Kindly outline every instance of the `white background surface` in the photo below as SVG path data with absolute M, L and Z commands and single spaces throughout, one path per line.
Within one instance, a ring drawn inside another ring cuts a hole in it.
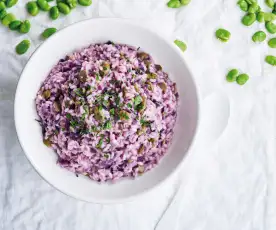
M 0 188 L 0 229 L 33 230 L 149 230 L 153 229 L 173 196 L 176 185 L 175 179 L 164 185 L 156 194 L 149 194 L 131 203 L 114 205 L 100 205 L 84 203 L 61 194 L 41 179 L 26 159 L 17 140 L 13 120 L 13 100 L 17 82 L 21 71 L 31 54 L 43 41 L 38 37 L 44 29 L 50 26 L 61 28 L 74 22 L 93 17 L 116 17 L 131 18 L 142 24 L 153 27 L 172 40 L 179 38 L 187 42 L 188 48 L 184 55 L 195 76 L 203 98 L 215 91 L 222 91 L 228 95 L 231 107 L 229 124 L 218 142 L 203 149 L 198 146 L 186 159 L 180 176 L 185 184 L 181 213 L 178 225 L 180 230 L 274 230 L 276 225 L 276 160 L 274 148 L 276 126 L 274 121 L 276 78 L 276 69 L 263 63 L 265 54 L 276 54 L 273 50 L 268 48 L 266 44 L 252 44 L 251 35 L 264 25 L 256 23 L 249 29 L 240 24 L 241 13 L 234 0 L 192 0 L 191 4 L 178 10 L 167 9 L 165 0 L 94 0 L 93 6 L 86 8 L 80 7 L 69 15 L 54 22 L 49 21 L 47 14 L 43 12 L 34 18 L 30 18 L 33 27 L 28 35 L 19 35 L 0 26 Z M 231 67 L 236 67 L 250 75 L 250 81 L 243 87 L 225 82 L 225 75 Z M 20 57 L 15 54 L 14 47 L 24 38 L 30 38 L 32 46 L 28 54 Z M 214 38 L 214 31 L 219 27 L 224 27 L 231 31 L 232 39 L 224 45 Z M 21 19 L 28 17 L 24 9 L 25 1 L 20 1 L 12 10 Z M 172 229 L 168 224 L 167 229 Z M 172 222 L 177 221 L 173 217 Z

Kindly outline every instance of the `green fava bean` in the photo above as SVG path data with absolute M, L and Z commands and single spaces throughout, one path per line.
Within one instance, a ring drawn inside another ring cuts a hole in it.
M 15 14 L 9 13 L 2 19 L 2 24 L 5 26 L 9 26 L 9 25 L 12 21 L 16 20 L 16 17 L 13 15 Z
M 243 85 L 249 80 L 249 76 L 246 74 L 241 74 L 237 76 L 236 81 L 239 85 Z
M 183 42 L 179 40 L 175 40 L 174 42 L 181 50 L 183 52 L 187 49 L 187 45 Z
M 262 42 L 266 39 L 266 35 L 263 31 L 259 31 L 255 33 L 254 34 L 252 37 L 253 42 Z
M 4 9 L 0 11 L 0 20 L 1 20 L 7 15 L 7 11 Z
M 6 5 L 9 9 L 10 8 L 15 5 L 17 4 L 18 0 L 8 0 L 6 1 Z
M 228 31 L 224 29 L 218 29 L 216 32 L 216 38 L 223 42 L 227 42 L 230 38 L 231 37 L 231 33 Z
M 33 1 L 31 1 L 27 3 L 26 6 L 27 11 L 30 15 L 35 16 L 39 13 L 39 8 L 37 2 Z
M 70 7 L 66 4 L 62 2 L 60 2 L 59 4 L 58 2 L 57 8 L 58 6 L 58 10 L 62 13 L 66 15 L 69 14 L 71 10 L 70 11 Z
M 66 0 L 66 4 L 72 9 L 74 9 L 77 5 L 77 0 Z
M 18 20 L 16 20 L 12 22 L 9 24 L 9 29 L 14 31 L 19 30 L 20 26 L 21 26 L 22 22 Z
M 92 4 L 92 0 L 78 0 L 79 5 L 86 6 L 90 6 Z M 181 3 L 180 4 L 181 6 Z
M 265 0 L 266 5 L 271 8 L 275 7 L 274 6 L 274 0 Z
M 260 23 L 265 21 L 264 18 L 264 12 L 259 12 L 258 11 L 257 16 L 256 18 L 259 23 L 260 21 Z
M 180 0 L 181 5 L 188 5 L 191 1 L 192 0 Z
M 259 9 L 259 5 L 257 3 L 253 3 L 253 4 L 249 6 L 248 12 L 251 13 L 256 13 Z
M 276 19 L 276 15 L 272 13 L 266 13 L 265 11 L 264 16 L 264 21 L 268 22 L 272 21 Z
M 6 8 L 6 6 L 5 2 L 0 2 L 0 11 Z
M 276 48 L 276 38 L 273 38 L 268 41 L 268 46 L 272 48 Z
M 28 33 L 30 31 L 31 25 L 29 21 L 28 20 L 24 20 L 26 21 L 23 21 L 21 25 L 20 24 L 19 32 L 22 33 Z
M 232 82 L 236 81 L 236 79 L 239 73 L 237 69 L 233 69 L 229 71 L 226 77 L 226 79 L 228 82 Z
M 253 24 L 256 20 L 256 14 L 254 13 L 250 13 L 246 15 L 242 18 L 242 22 L 245 26 L 249 26 Z
M 249 8 L 249 4 L 244 0 L 239 0 L 241 1 L 237 1 L 239 2 L 237 3 L 242 11 L 247 12 Z
M 266 28 L 269 33 L 274 34 L 276 33 L 276 25 L 274 23 L 270 22 L 266 22 L 265 25 Z
M 276 66 L 276 57 L 271 55 L 268 55 L 268 57 L 267 55 L 265 59 L 266 63 L 267 63 L 273 66 Z
M 170 0 L 167 4 L 168 7 L 171 8 L 177 8 L 181 7 L 181 4 L 179 0 Z
M 54 34 L 57 30 L 56 28 L 48 28 L 47 30 L 46 28 L 42 34 L 42 37 L 45 39 L 49 38 L 50 36 Z
M 49 12 L 49 15 L 52 20 L 56 20 L 59 16 L 59 11 L 57 6 L 53 6 L 53 8 L 52 6 Z
M 20 55 L 21 55 L 25 53 L 26 53 L 30 46 L 30 41 L 28 40 L 24 40 L 20 42 L 16 47 L 16 53 Z
M 37 0 L 37 3 L 39 7 L 42 11 L 49 11 L 51 7 L 47 1 L 45 0 Z

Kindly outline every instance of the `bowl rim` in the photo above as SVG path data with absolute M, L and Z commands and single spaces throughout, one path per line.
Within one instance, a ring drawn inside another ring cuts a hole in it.
M 26 64 L 20 74 L 16 89 L 14 100 L 14 120 L 17 138 L 25 156 L 33 167 L 40 177 L 54 188 L 64 194 L 77 200 L 78 200 L 90 203 L 101 204 L 116 204 L 129 202 L 135 199 L 140 198 L 159 188 L 167 182 L 171 178 L 179 172 L 183 164 L 184 160 L 190 152 L 194 147 L 198 134 L 199 127 L 201 115 L 200 106 L 200 100 L 198 88 L 195 78 L 185 60 L 183 54 L 180 49 L 167 39 L 162 36 L 156 31 L 151 28 L 141 25 L 134 21 L 130 19 L 116 18 L 105 18 L 101 17 L 99 18 L 92 18 L 73 23 L 61 29 L 56 33 L 49 38 L 36 48 L 34 52 L 30 56 Z M 186 65 L 186 68 L 190 76 L 195 88 L 196 104 L 197 112 L 196 123 L 193 137 L 189 146 L 186 151 L 185 156 L 177 166 L 173 169 L 171 173 L 167 175 L 164 179 L 154 185 L 150 188 L 143 191 L 138 194 L 132 195 L 125 198 L 111 199 L 98 199 L 92 198 L 88 200 L 76 194 L 69 191 L 64 190 L 57 185 L 52 182 L 44 177 L 43 172 L 41 172 L 39 168 L 31 159 L 24 146 L 24 142 L 19 134 L 18 123 L 18 119 L 20 111 L 18 111 L 17 107 L 19 95 L 19 87 L 26 78 L 22 78 L 28 66 L 32 63 L 31 61 L 35 54 L 40 51 L 41 47 L 48 43 L 51 38 L 55 36 L 59 36 L 60 32 L 71 28 L 78 25 L 88 23 L 88 21 L 110 21 L 108 20 L 116 21 L 116 23 L 126 24 L 140 28 L 151 33 L 155 35 L 161 39 L 171 47 L 179 56 Z

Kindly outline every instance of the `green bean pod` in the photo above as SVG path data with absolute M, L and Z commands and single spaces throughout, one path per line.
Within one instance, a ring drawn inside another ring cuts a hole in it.
M 9 29 L 15 31 L 19 30 L 20 27 L 22 23 L 20 20 L 14 20 L 16 21 L 12 21 L 9 25 Z
M 57 4 L 58 10 L 62 13 L 66 15 L 70 13 L 70 11 L 71 11 L 69 6 L 66 4 L 62 2 L 61 2 Z
M 20 42 L 16 47 L 16 49 L 15 49 L 17 54 L 21 55 L 25 53 L 26 53 L 30 46 L 30 41 L 28 40 L 24 40 Z
M 49 38 L 51 36 L 55 33 L 56 33 L 57 29 L 55 28 L 47 28 L 47 30 L 46 28 L 42 34 L 42 37 L 45 39 Z
M 49 12 L 49 15 L 52 20 L 56 20 L 59 16 L 59 10 L 57 6 L 53 6 L 53 8 L 52 6 Z
M 6 1 L 6 5 L 9 9 L 10 8 L 15 5 L 17 4 L 18 0 L 8 0 Z
M 31 25 L 29 20 L 25 20 L 25 22 L 24 20 L 20 26 L 19 31 L 19 32 L 25 34 L 23 33 L 28 33 L 30 31 Z
M 16 18 L 14 15 L 15 14 L 9 13 L 1 20 L 3 21 L 1 21 L 3 25 L 8 27 L 11 22 L 17 19 Z
M 39 7 L 42 11 L 49 11 L 51 7 L 47 1 L 45 0 L 37 0 L 37 3 Z

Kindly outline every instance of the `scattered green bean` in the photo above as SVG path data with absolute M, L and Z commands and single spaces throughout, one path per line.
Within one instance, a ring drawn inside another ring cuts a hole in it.
M 276 66 L 276 57 L 271 55 L 268 55 L 268 57 L 267 55 L 265 59 L 266 63 L 267 63 L 273 66 Z
M 254 13 L 250 13 L 246 14 L 242 19 L 242 22 L 245 26 L 249 26 L 253 24 L 256 20 L 256 14 Z
M 90 6 L 92 4 L 92 0 L 78 0 L 79 5 L 86 6 Z
M 241 1 L 237 1 L 239 2 L 237 3 L 242 11 L 247 12 L 249 8 L 249 4 L 244 0 L 239 0 Z
M 252 37 L 253 42 L 262 42 L 266 39 L 266 35 L 263 31 L 259 31 L 255 33 L 254 33 Z
M 14 20 L 16 21 L 12 21 L 9 25 L 9 29 L 15 31 L 19 30 L 20 26 L 21 26 L 22 22 L 18 20 Z
M 216 34 L 216 38 L 223 42 L 227 42 L 230 38 L 231 37 L 231 33 L 228 31 L 224 29 L 218 29 L 215 34 Z
M 71 9 L 74 9 L 77 5 L 77 0 L 66 0 L 65 4 L 66 3 Z
M 21 55 L 25 53 L 26 53 L 30 46 L 30 41 L 28 40 L 24 40 L 20 42 L 16 47 L 16 49 L 15 49 L 17 54 Z
M 233 69 L 229 71 L 226 77 L 226 79 L 228 82 L 232 82 L 236 81 L 236 79 L 239 73 L 237 69 Z
M 30 15 L 35 16 L 39 13 L 39 9 L 38 5 L 36 1 L 31 1 L 27 3 L 26 6 L 27 11 Z
M 187 45 L 182 41 L 178 40 L 175 40 L 174 42 L 181 50 L 183 52 L 187 49 Z
M 25 22 L 24 20 L 20 26 L 19 31 L 21 33 L 28 33 L 30 31 L 31 25 L 29 20 L 25 20 Z
M 274 6 L 274 0 L 265 0 L 266 5 L 271 8 L 275 7 Z
M 276 15 L 272 13 L 269 13 L 265 12 L 264 15 L 264 21 L 268 22 L 272 21 L 276 19 Z
M 6 6 L 5 2 L 0 2 L 0 11 L 6 8 Z
M 9 9 L 10 8 L 15 5 L 17 4 L 18 0 L 8 0 L 6 1 L 6 5 Z
M 7 11 L 4 9 L 0 11 L 0 20 L 1 20 L 7 15 Z
M 264 12 L 261 11 L 257 13 L 257 18 L 256 16 L 257 21 L 261 23 L 265 21 L 264 16 Z
M 249 80 L 249 76 L 246 74 L 241 74 L 237 76 L 236 81 L 239 85 L 243 85 Z
M 276 48 L 276 38 L 271 38 L 268 42 L 268 46 L 271 48 Z
M 256 3 L 254 3 L 250 5 L 248 9 L 248 13 L 256 13 L 259 9 L 259 5 Z
M 62 13 L 66 15 L 70 13 L 70 11 L 71 11 L 69 6 L 66 4 L 62 2 L 61 2 L 57 4 L 58 10 Z
M 59 11 L 57 6 L 53 6 L 53 8 L 52 6 L 49 12 L 49 15 L 52 20 L 56 20 L 59 16 Z
M 272 22 L 266 22 L 265 25 L 266 28 L 269 33 L 274 34 L 276 33 L 276 25 Z
M 57 30 L 56 28 L 47 28 L 47 30 L 46 28 L 42 34 L 42 37 L 45 39 L 49 38 L 50 36 L 54 34 Z
M 180 8 L 181 6 L 181 2 L 178 0 L 170 0 L 167 4 L 168 7 L 171 8 Z
M 39 7 L 42 11 L 49 11 L 51 7 L 47 1 L 45 0 L 37 0 L 37 3 Z
M 12 21 L 16 20 L 16 17 L 13 15 L 15 14 L 9 13 L 2 19 L 2 24 L 5 26 L 9 26 L 9 25 Z
M 190 0 L 180 0 L 182 6 L 183 5 L 187 5 L 192 1 Z

